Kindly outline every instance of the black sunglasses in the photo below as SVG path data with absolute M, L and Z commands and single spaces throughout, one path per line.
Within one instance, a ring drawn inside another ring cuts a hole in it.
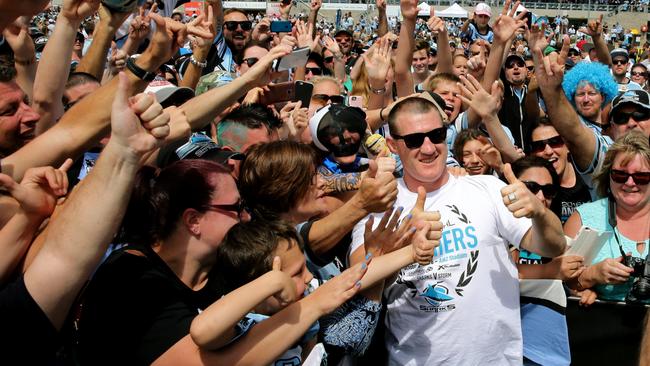
M 320 94 L 316 94 L 312 96 L 312 100 L 318 101 L 323 103 L 327 103 L 329 100 L 333 104 L 343 104 L 345 100 L 345 97 L 340 95 L 332 95 Z
M 526 66 L 527 70 L 529 71 L 533 71 L 534 69 L 534 65 L 532 66 Z
M 313 75 L 322 75 L 322 69 L 318 67 L 307 67 L 306 69 L 306 73 L 307 75 L 310 71 Z
M 251 30 L 252 26 L 252 22 L 247 20 L 248 21 L 226 21 L 224 24 L 225 28 L 230 31 L 235 31 L 238 27 L 239 25 L 243 31 L 247 31 Z
M 628 173 L 624 171 L 612 169 L 610 172 L 610 178 L 615 182 L 619 184 L 623 184 L 628 181 L 629 177 L 631 177 L 636 185 L 647 185 L 650 181 L 650 172 L 644 172 Z
M 647 75 L 647 73 L 646 72 L 632 71 L 631 74 L 633 76 L 641 76 L 646 77 Z
M 564 141 L 560 135 L 548 139 L 535 141 L 531 141 L 531 151 L 534 153 L 538 153 L 545 150 L 546 146 L 548 145 L 552 148 L 558 148 L 564 146 Z
M 255 57 L 251 57 L 241 60 L 244 62 L 249 66 L 247 67 L 251 67 L 256 64 L 259 60 L 259 58 Z
M 330 56 L 328 57 L 324 57 L 323 59 L 325 63 L 330 63 L 334 61 L 334 56 Z
M 568 55 L 571 56 L 580 56 L 580 53 L 578 52 L 573 51 L 569 51 Z
M 236 212 L 237 218 L 241 219 L 242 215 L 242 212 L 246 210 L 244 202 L 240 199 L 237 203 L 231 204 L 214 204 L 205 206 L 205 210 L 210 210 L 226 212 Z
M 638 122 L 643 121 L 650 119 L 650 110 L 646 109 L 637 110 L 632 112 L 616 111 L 612 114 L 612 123 L 619 125 L 623 125 L 628 123 L 630 116 L 634 120 Z
M 616 59 L 618 60 L 612 60 L 612 64 L 615 65 L 624 65 L 628 63 L 628 61 L 626 60 Z
M 549 199 L 553 199 L 556 195 L 557 191 L 556 187 L 552 184 L 541 185 L 536 182 L 528 181 L 522 181 L 526 186 L 533 194 L 537 194 L 541 190 L 545 198 Z
M 525 67 L 525 63 L 523 63 L 520 61 L 515 61 L 508 63 L 506 66 L 507 69 L 511 69 L 515 67 L 516 66 L 520 68 L 521 68 Z
M 425 133 L 415 133 L 402 136 L 392 133 L 391 134 L 392 138 L 396 139 L 400 139 L 404 140 L 405 145 L 410 149 L 420 148 L 424 142 L 425 137 L 429 139 L 432 143 L 437 144 L 442 143 L 446 141 L 447 129 L 446 127 L 440 127 Z

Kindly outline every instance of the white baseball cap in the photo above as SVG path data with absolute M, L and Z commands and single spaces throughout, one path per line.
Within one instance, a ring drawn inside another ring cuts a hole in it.
M 476 5 L 474 12 L 477 15 L 485 15 L 489 17 L 491 17 L 491 10 L 490 6 L 485 3 L 480 3 Z

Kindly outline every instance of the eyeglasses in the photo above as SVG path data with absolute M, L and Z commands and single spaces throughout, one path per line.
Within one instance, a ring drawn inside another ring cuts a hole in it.
M 646 77 L 647 75 L 647 73 L 646 72 L 632 71 L 631 74 L 633 76 L 639 76 Z
M 522 68 L 525 67 L 525 64 L 520 61 L 513 61 L 506 65 L 506 66 L 507 69 L 511 69 L 515 67 L 516 65 L 518 68 Z
M 334 56 L 330 56 L 328 57 L 324 57 L 323 59 L 325 63 L 330 63 L 334 61 Z
M 259 58 L 255 57 L 251 57 L 241 60 L 244 62 L 249 66 L 247 67 L 251 67 L 256 64 L 259 60 Z
M 629 121 L 630 117 L 637 122 L 644 121 L 650 119 L 650 109 L 642 109 L 640 110 L 636 110 L 632 112 L 616 111 L 612 114 L 612 123 L 619 125 L 626 125 Z
M 345 97 L 340 95 L 332 95 L 320 94 L 316 94 L 312 96 L 312 99 L 316 101 L 321 102 L 325 105 L 329 100 L 333 104 L 343 104 L 345 100 Z
M 307 67 L 306 69 L 306 73 L 307 75 L 310 71 L 313 75 L 322 75 L 322 69 L 318 67 Z
M 612 64 L 615 65 L 624 65 L 628 63 L 628 61 L 626 60 L 619 59 L 615 60 L 612 60 Z
M 551 138 L 543 140 L 533 141 L 531 143 L 531 150 L 533 153 L 537 153 L 541 152 L 545 150 L 548 144 L 551 148 L 558 148 L 564 146 L 564 141 L 561 136 L 558 135 Z
M 242 212 L 246 210 L 244 202 L 240 199 L 237 203 L 231 204 L 214 204 L 205 206 L 205 210 L 210 210 L 226 212 L 233 213 L 231 212 L 236 212 L 237 218 L 241 219 L 242 215 Z
M 556 195 L 557 191 L 556 187 L 552 184 L 541 185 L 536 182 L 530 181 L 522 181 L 526 186 L 533 194 L 537 194 L 541 190 L 545 198 L 549 199 L 553 199 Z
M 534 65 L 530 65 L 532 66 L 526 66 L 527 70 L 529 71 L 533 71 L 534 69 Z
M 633 181 L 636 185 L 647 185 L 650 181 L 650 172 L 643 172 L 629 173 L 620 170 L 612 169 L 610 172 L 610 177 L 615 183 L 622 184 L 626 183 L 631 176 Z
M 447 127 L 440 127 L 425 133 L 415 133 L 402 136 L 392 133 L 391 134 L 392 138 L 396 139 L 400 139 L 404 140 L 405 145 L 410 149 L 420 148 L 424 142 L 425 137 L 429 139 L 432 143 L 437 144 L 445 142 L 447 133 Z
M 233 32 L 233 31 L 237 30 L 238 26 L 244 31 L 248 31 L 251 30 L 252 26 L 252 22 L 247 20 L 248 21 L 226 21 L 224 24 L 225 28 L 229 31 Z

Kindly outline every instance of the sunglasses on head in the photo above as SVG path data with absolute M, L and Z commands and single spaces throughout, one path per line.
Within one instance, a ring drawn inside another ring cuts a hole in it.
M 543 140 L 533 141 L 531 143 L 531 152 L 535 153 L 543 152 L 548 144 L 551 148 L 558 148 L 564 146 L 564 142 L 561 136 L 558 135 L 551 138 Z
M 615 183 L 622 184 L 626 183 L 631 176 L 633 181 L 636 185 L 647 185 L 650 181 L 650 172 L 643 172 L 629 173 L 620 170 L 612 169 L 610 172 L 610 177 Z
M 239 25 L 243 31 L 247 31 L 251 30 L 252 26 L 252 22 L 247 20 L 248 21 L 226 21 L 224 24 L 225 28 L 230 31 L 235 31 L 238 27 Z
M 526 186 L 533 194 L 537 194 L 541 190 L 543 194 L 546 199 L 552 199 L 556 196 L 557 192 L 556 187 L 552 184 L 541 185 L 536 182 L 528 181 L 522 181 Z
M 322 69 L 318 67 L 307 67 L 306 70 L 307 75 L 310 71 L 313 75 L 322 75 Z
M 520 61 L 515 61 L 508 63 L 506 66 L 507 69 L 511 69 L 515 67 L 516 66 L 520 68 L 526 67 L 525 66 L 525 64 Z
M 251 58 L 246 58 L 242 60 L 242 63 L 245 63 L 249 66 L 247 67 L 251 67 L 256 64 L 259 60 L 259 58 L 255 57 L 249 57 Z
M 447 129 L 446 127 L 440 127 L 425 133 L 415 133 L 401 136 L 393 133 L 391 135 L 393 139 L 400 139 L 404 140 L 405 145 L 410 149 L 420 148 L 424 142 L 424 138 L 428 138 L 432 143 L 437 144 L 443 143 L 446 141 Z
M 628 63 L 628 61 L 627 60 L 619 59 L 615 59 L 617 60 L 612 60 L 612 64 L 615 65 L 624 65 Z
M 620 111 L 615 111 L 612 115 L 612 123 L 619 125 L 626 125 L 629 121 L 630 117 L 637 122 L 644 121 L 650 119 L 650 110 L 646 109 L 640 109 L 642 110 L 637 110 L 630 112 Z
M 324 57 L 323 59 L 325 63 L 330 63 L 334 61 L 334 56 L 330 56 L 328 57 Z
M 241 219 L 242 215 L 242 212 L 246 210 L 244 202 L 240 198 L 237 203 L 231 204 L 217 204 L 207 205 L 204 209 L 208 210 L 224 212 L 230 212 L 230 213 L 234 212 L 238 215 L 236 216 Z
M 325 104 L 330 100 L 332 104 L 343 104 L 345 99 L 343 96 L 339 95 L 332 95 L 320 94 L 316 94 L 312 96 L 313 100 L 321 102 Z

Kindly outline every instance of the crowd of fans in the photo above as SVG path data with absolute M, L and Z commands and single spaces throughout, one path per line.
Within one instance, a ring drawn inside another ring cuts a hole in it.
M 649 44 L 639 44 L 617 25 L 608 30 L 601 16 L 576 29 L 560 18 L 526 21 L 527 13 L 508 0 L 499 15 L 486 3 L 477 4 L 469 19 L 451 19 L 418 17 L 418 0 L 400 1 L 400 19 L 386 17 L 386 0 L 376 0 L 377 14 L 358 19 L 347 13 L 338 21 L 319 19 L 320 0 L 312 0 L 309 14 L 292 14 L 292 3 L 279 3 L 279 14 L 255 14 L 223 7 L 221 0 L 208 0 L 197 16 L 176 11 L 173 1 L 147 1 L 139 7 L 131 1 L 64 0 L 61 7 L 46 7 L 48 1 L 0 2 L 0 249 L 0 337 L 5 361 L 14 364 L 108 364 L 347 365 L 386 362 L 391 365 L 486 364 L 568 365 L 572 362 L 566 319 L 567 293 L 588 307 L 597 300 L 642 305 L 650 303 L 650 121 Z M 572 252 L 570 242 L 587 231 L 602 233 L 604 244 L 586 243 L 590 259 Z M 650 339 L 641 340 L 639 363 L 650 365 Z

